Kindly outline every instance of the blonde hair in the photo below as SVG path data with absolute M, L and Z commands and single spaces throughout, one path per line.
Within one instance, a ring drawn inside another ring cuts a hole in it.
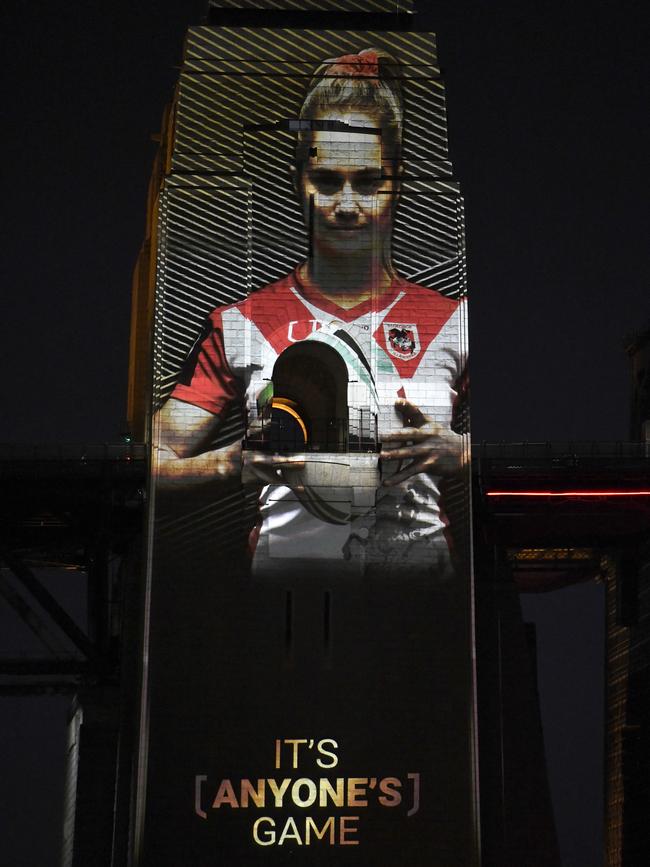
M 314 120 L 315 116 L 333 110 L 356 110 L 361 112 L 377 114 L 382 135 L 382 149 L 387 158 L 397 164 L 401 159 L 403 116 L 403 99 L 400 65 L 394 57 L 382 49 L 368 48 L 357 53 L 326 60 L 319 65 L 312 77 L 300 113 L 300 121 Z M 305 123 L 299 130 L 296 145 L 296 162 L 299 167 L 306 161 L 310 137 L 309 125 Z

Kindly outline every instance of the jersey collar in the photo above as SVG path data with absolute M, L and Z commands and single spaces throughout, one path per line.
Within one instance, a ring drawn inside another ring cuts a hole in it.
M 404 288 L 405 282 L 401 277 L 395 275 L 389 288 L 379 296 L 371 296 L 358 304 L 350 308 L 341 307 L 329 298 L 325 297 L 319 290 L 312 286 L 308 287 L 302 282 L 299 276 L 299 265 L 294 270 L 292 276 L 297 292 L 305 299 L 320 310 L 346 322 L 354 321 L 372 310 L 382 310 L 388 306 Z

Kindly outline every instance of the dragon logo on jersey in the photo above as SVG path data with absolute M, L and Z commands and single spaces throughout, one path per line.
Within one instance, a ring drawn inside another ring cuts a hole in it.
M 383 325 L 386 344 L 390 354 L 402 360 L 410 360 L 417 356 L 420 351 L 420 343 L 416 324 L 409 324 L 389 322 L 384 322 Z

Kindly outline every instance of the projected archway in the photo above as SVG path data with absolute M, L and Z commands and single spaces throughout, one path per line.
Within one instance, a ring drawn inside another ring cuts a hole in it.
M 287 348 L 278 358 L 274 366 L 272 378 L 273 384 L 272 416 L 270 446 L 277 450 L 300 450 L 306 447 L 315 451 L 345 451 L 348 445 L 348 373 L 346 364 L 336 350 L 324 344 L 310 341 L 302 341 Z

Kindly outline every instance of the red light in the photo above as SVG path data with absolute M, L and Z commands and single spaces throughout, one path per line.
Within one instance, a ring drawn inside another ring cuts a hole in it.
M 548 490 L 544 491 L 528 491 L 488 491 L 486 496 L 511 497 L 620 497 L 645 496 L 650 496 L 650 490 L 633 490 L 627 491 L 615 490 L 553 491 Z

